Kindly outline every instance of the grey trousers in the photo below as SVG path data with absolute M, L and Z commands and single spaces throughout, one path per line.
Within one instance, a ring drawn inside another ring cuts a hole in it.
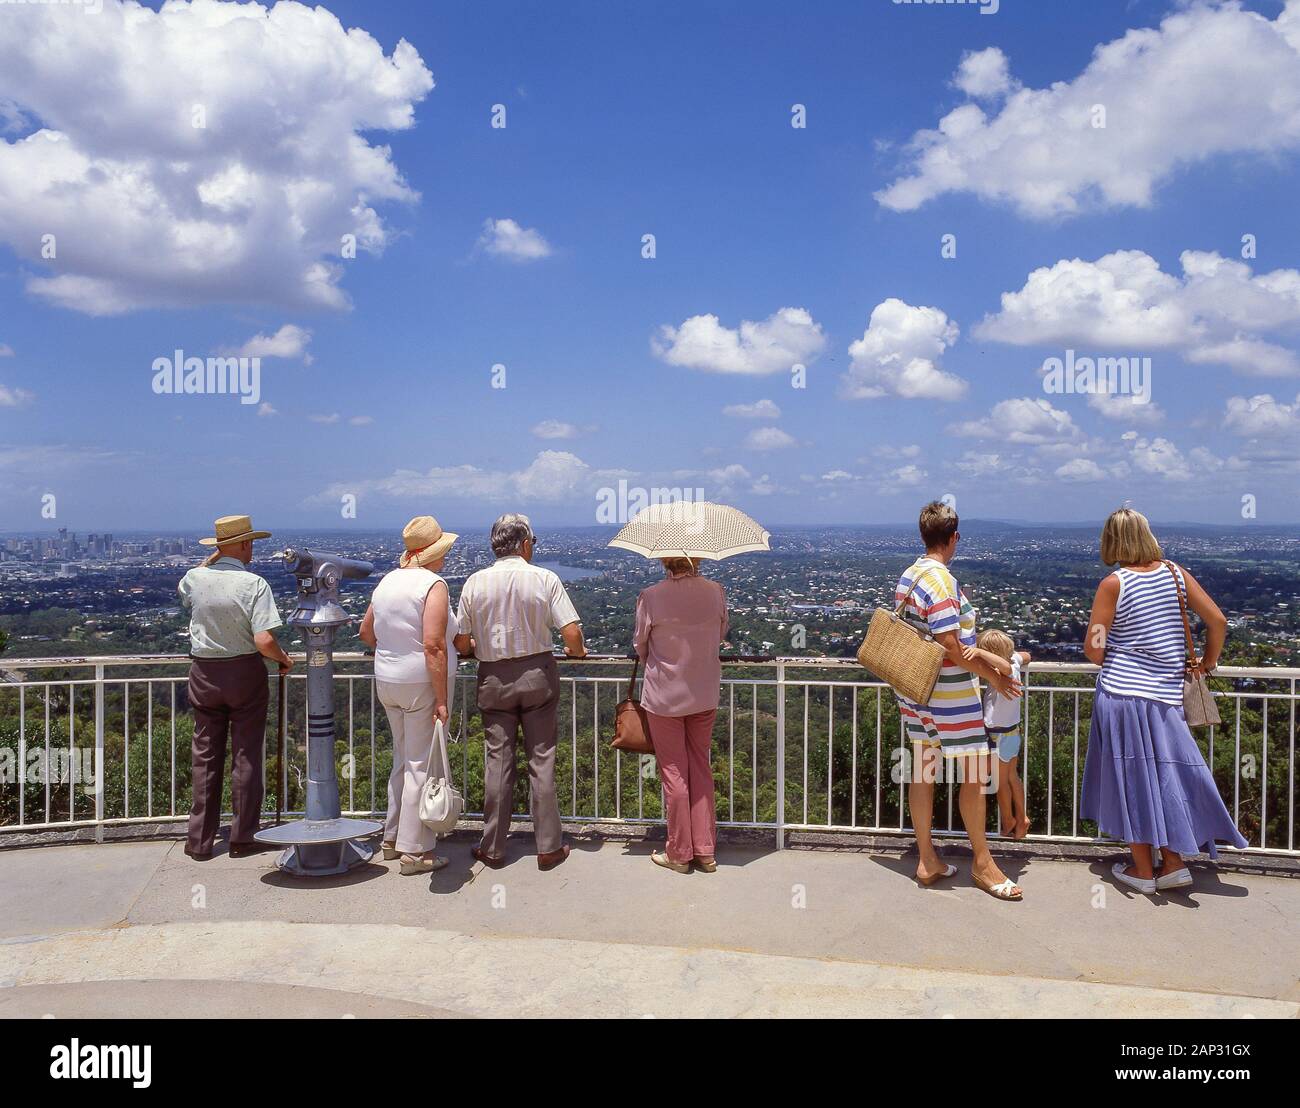
M 479 661 L 477 679 L 477 703 L 483 720 L 486 752 L 483 851 L 494 857 L 503 856 L 509 829 L 516 772 L 516 746 L 521 727 L 530 780 L 531 811 L 537 852 L 553 852 L 561 847 L 561 824 L 555 789 L 559 679 L 556 660 L 548 653 L 498 661 Z

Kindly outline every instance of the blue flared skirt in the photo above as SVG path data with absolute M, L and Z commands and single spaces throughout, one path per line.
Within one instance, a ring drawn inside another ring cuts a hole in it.
M 1097 823 L 1102 834 L 1125 842 L 1167 847 L 1184 856 L 1204 853 L 1217 858 L 1216 841 L 1243 848 L 1248 844 L 1234 824 L 1189 729 L 1181 708 L 1146 698 L 1118 695 L 1096 688 L 1080 804 L 1080 815 Z

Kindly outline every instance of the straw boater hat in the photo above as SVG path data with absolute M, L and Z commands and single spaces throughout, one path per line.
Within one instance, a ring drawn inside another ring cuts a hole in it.
M 405 549 L 399 560 L 399 565 L 404 568 L 414 565 L 423 566 L 443 556 L 458 538 L 457 534 L 444 532 L 434 517 L 426 515 L 412 519 L 403 530 L 402 536 Z
M 250 515 L 232 515 L 216 519 L 214 536 L 199 539 L 200 545 L 217 546 L 271 537 L 271 532 L 253 530 Z

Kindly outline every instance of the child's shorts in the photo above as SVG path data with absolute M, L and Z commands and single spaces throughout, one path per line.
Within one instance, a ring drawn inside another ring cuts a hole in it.
M 989 739 L 995 743 L 999 760 L 1005 762 L 1019 756 L 1022 744 L 1022 736 L 1018 726 L 1007 731 L 999 732 L 989 731 Z

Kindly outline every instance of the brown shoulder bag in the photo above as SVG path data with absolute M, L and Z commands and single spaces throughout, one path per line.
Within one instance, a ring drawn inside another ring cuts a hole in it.
M 1185 636 L 1186 657 L 1183 687 L 1183 703 L 1185 718 L 1189 727 L 1213 726 L 1222 722 L 1215 700 L 1210 691 L 1207 679 L 1203 673 L 1193 673 L 1192 669 L 1197 661 L 1182 585 L 1171 561 L 1163 560 L 1174 579 Z
M 626 696 L 616 707 L 615 732 L 611 745 L 615 749 L 631 753 L 654 754 L 646 712 L 635 697 L 635 683 L 640 660 L 639 656 L 635 661 Z

